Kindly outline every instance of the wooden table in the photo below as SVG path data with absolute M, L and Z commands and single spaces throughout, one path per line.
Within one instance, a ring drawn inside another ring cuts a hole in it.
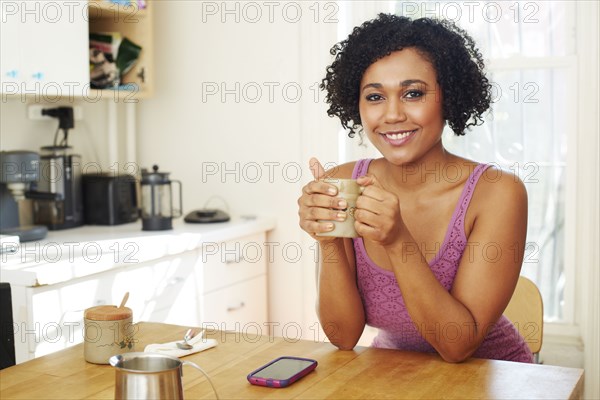
M 438 355 L 369 348 L 357 348 L 353 351 L 340 351 L 328 343 L 219 332 L 214 331 L 207 334 L 221 342 L 217 347 L 184 358 L 202 366 L 212 378 L 222 399 L 247 399 L 294 398 L 303 399 L 434 398 L 569 399 L 581 397 L 583 385 L 583 370 L 577 369 L 489 360 L 472 359 L 460 364 L 445 363 Z M 112 399 L 114 395 L 114 370 L 112 366 L 89 364 L 83 360 L 83 345 L 77 346 L 0 371 L 0 399 Z M 282 355 L 301 356 L 316 359 L 319 364 L 316 370 L 288 388 L 276 389 L 250 385 L 245 378 L 248 373 L 271 360 Z M 181 338 L 187 327 L 152 323 L 140 323 L 137 350 L 141 351 L 148 343 L 163 343 Z M 184 367 L 184 392 L 187 399 L 213 399 L 214 395 L 210 386 L 204 377 L 192 368 Z

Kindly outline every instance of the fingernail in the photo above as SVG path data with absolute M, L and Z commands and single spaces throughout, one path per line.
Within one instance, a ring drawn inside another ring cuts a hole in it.
M 334 224 L 332 223 L 328 223 L 326 224 L 326 228 L 329 232 L 330 231 L 334 229 Z
M 342 208 L 346 208 L 347 207 L 347 203 L 346 201 L 342 199 L 343 200 L 338 201 L 338 207 Z
M 337 190 L 335 188 L 331 187 L 329 188 L 328 189 L 328 193 L 331 195 L 335 195 L 337 194 Z
M 337 213 L 337 215 L 336 216 L 338 221 L 343 221 L 341 222 L 345 221 L 346 217 L 346 213 L 340 212 L 342 213 Z

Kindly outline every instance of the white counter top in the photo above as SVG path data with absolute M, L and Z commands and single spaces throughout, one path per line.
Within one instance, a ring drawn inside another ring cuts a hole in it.
M 185 223 L 182 219 L 174 220 L 174 229 L 165 231 L 141 231 L 141 221 L 133 223 L 115 226 L 87 226 L 59 231 L 51 231 L 43 241 L 21 243 L 14 254 L 2 254 L 0 262 L 0 281 L 22 286 L 37 286 L 54 284 L 125 266 L 197 249 L 208 243 L 217 243 L 271 230 L 277 225 L 274 217 L 257 217 L 252 219 L 237 218 L 225 223 L 195 224 Z

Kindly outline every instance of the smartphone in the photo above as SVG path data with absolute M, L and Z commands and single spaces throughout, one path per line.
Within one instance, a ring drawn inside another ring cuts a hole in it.
M 247 378 L 250 383 L 256 385 L 279 388 L 288 386 L 306 375 L 312 371 L 317 367 L 317 360 L 295 357 L 284 356 L 276 359 L 250 373 Z

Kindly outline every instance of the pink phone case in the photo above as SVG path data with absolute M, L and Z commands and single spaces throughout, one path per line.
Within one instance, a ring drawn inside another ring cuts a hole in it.
M 300 379 L 315 369 L 319 363 L 315 360 L 305 358 L 284 356 L 273 360 L 248 374 L 247 379 L 251 384 L 269 387 L 280 388 L 288 386 Z M 311 364 L 295 374 L 286 379 L 276 379 L 261 377 L 256 377 L 252 375 L 283 359 L 289 359 L 307 361 L 311 362 Z

